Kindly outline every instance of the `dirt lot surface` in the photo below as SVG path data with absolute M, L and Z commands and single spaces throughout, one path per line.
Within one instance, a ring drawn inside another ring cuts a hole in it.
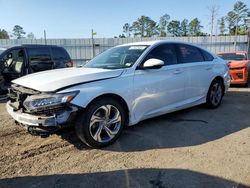
M 230 88 L 220 108 L 213 110 L 200 106 L 144 121 L 136 126 L 125 129 L 121 137 L 115 144 L 101 150 L 87 148 L 81 144 L 72 130 L 66 130 L 59 134 L 44 138 L 29 135 L 20 127 L 14 124 L 13 120 L 6 113 L 4 103 L 0 103 L 0 187 L 98 187 L 222 187 L 250 187 L 250 88 Z

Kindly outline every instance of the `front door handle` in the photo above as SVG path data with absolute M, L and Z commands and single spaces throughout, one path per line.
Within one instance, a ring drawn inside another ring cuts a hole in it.
M 181 69 L 176 69 L 174 72 L 174 74 L 180 74 L 181 73 L 185 71 Z

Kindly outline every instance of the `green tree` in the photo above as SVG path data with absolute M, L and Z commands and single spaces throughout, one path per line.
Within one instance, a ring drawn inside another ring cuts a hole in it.
M 218 21 L 218 25 L 220 33 L 218 34 L 221 35 L 225 35 L 226 31 L 225 18 L 226 17 L 221 17 Z
M 131 29 L 130 24 L 129 23 L 125 23 L 123 27 L 123 32 L 127 35 L 125 36 L 130 37 Z
M 201 31 L 201 30 L 203 27 L 198 19 L 199 18 L 194 18 L 194 19 L 190 21 L 189 26 L 189 32 L 191 36 L 199 36 L 204 35 Z
M 232 34 L 239 34 L 239 30 L 241 30 L 244 26 L 244 19 L 246 18 L 249 11 L 246 4 L 245 3 L 241 1 L 238 1 L 234 4 L 233 9 L 233 10 L 228 12 L 226 17 L 227 23 L 228 21 L 228 25 L 229 33 Z M 242 28 L 240 29 L 238 28 Z
M 166 37 L 166 28 L 168 24 L 170 17 L 168 14 L 164 14 L 164 15 L 160 17 L 159 26 L 158 24 L 159 32 L 159 37 Z
M 120 37 L 118 38 L 125 38 L 127 37 L 123 34 L 118 36 Z M 117 37 L 116 36 L 116 38 L 117 38 Z
M 7 31 L 3 29 L 0 29 L 0 39 L 9 39 L 9 36 Z
M 27 39 L 35 39 L 35 37 L 33 33 L 31 32 L 27 34 Z
M 146 16 L 141 16 L 141 17 L 136 20 L 138 21 L 134 21 L 131 27 L 131 29 L 134 33 L 135 36 L 146 37 L 150 37 L 157 34 L 157 25 L 155 21 L 154 21 L 150 18 Z
M 18 39 L 19 39 L 23 38 L 26 33 L 27 32 L 24 32 L 23 28 L 20 26 L 19 25 L 15 25 L 13 29 L 13 35 Z
M 151 37 L 157 35 L 159 35 L 159 31 L 158 33 L 159 29 L 157 23 L 158 22 L 154 22 L 156 21 L 150 19 L 149 21 L 148 19 L 148 24 L 146 30 L 146 37 Z
M 189 20 L 186 19 L 182 20 L 182 21 L 180 25 L 181 35 L 182 36 L 188 36 L 189 29 L 188 25 L 188 21 Z
M 180 21 L 176 20 L 173 20 L 168 24 L 167 29 L 170 34 L 174 36 L 180 36 L 181 34 L 181 30 Z

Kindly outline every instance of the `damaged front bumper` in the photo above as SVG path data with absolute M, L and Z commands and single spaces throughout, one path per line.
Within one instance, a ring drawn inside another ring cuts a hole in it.
M 31 128 L 35 131 L 36 130 L 50 132 L 50 130 L 56 130 L 69 123 L 73 118 L 78 110 L 78 108 L 74 106 L 71 106 L 70 109 L 65 110 L 60 113 L 51 115 L 34 115 L 22 112 L 21 110 L 15 110 L 10 104 L 10 102 L 7 102 L 6 107 L 7 111 L 14 120 L 19 123 L 25 126 L 28 130 L 30 132 L 29 128 Z

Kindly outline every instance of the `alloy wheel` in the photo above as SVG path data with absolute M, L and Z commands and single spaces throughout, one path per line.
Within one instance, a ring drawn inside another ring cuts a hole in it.
M 217 106 L 220 102 L 222 98 L 223 92 L 222 94 L 222 89 L 221 84 L 217 83 L 216 83 L 212 86 L 210 96 L 211 103 L 215 106 Z
M 103 143 L 111 141 L 117 134 L 119 131 L 121 127 L 121 115 L 119 111 L 115 106 L 111 105 L 104 105 L 100 107 L 92 114 L 90 121 L 89 128 L 90 134 L 94 140 L 100 143 Z

